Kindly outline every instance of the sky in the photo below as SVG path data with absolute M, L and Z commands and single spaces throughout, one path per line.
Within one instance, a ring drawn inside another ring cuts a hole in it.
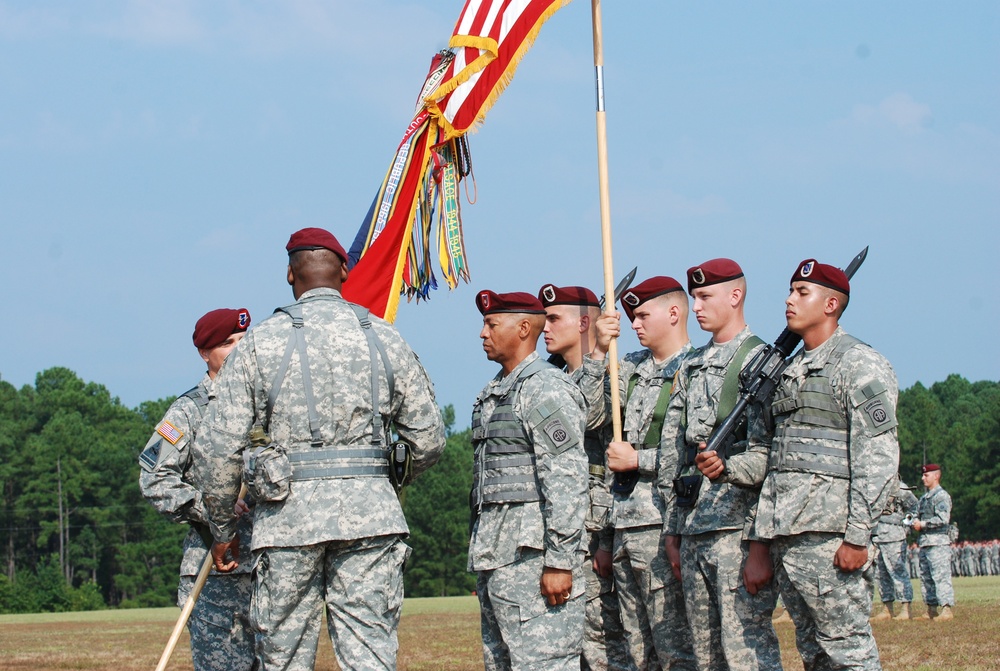
M 463 4 L 457 0 L 286 0 L 282 2 L 159 0 L 0 1 L 0 379 L 19 387 L 56 365 L 105 386 L 128 407 L 185 392 L 205 371 L 190 338 L 197 317 L 217 307 L 247 307 L 258 322 L 293 298 L 287 285 L 285 243 L 292 232 L 307 225 L 326 228 L 350 245 L 406 126 L 432 55 L 445 47 Z M 987 339 L 1000 332 L 1000 3 L 989 1 L 690 2 L 636 0 L 602 3 L 613 262 L 616 277 L 637 265 L 637 281 L 658 274 L 684 279 L 686 269 L 716 256 L 736 259 L 747 273 L 747 323 L 767 341 L 781 332 L 789 278 L 801 260 L 811 257 L 843 267 L 866 245 L 870 255 L 854 279 L 844 327 L 886 355 L 903 387 L 932 384 L 955 372 L 970 380 L 1000 380 L 1000 353 Z M 418 304 L 401 304 L 396 324 L 429 370 L 440 405 L 453 404 L 462 428 L 478 391 L 500 369 L 482 353 L 476 291 L 536 291 L 544 284 L 603 286 L 590 2 L 575 0 L 548 20 L 509 87 L 471 139 L 474 172 L 462 210 L 472 281 Z M 709 340 L 692 318 L 688 329 L 696 346 Z M 619 344 L 622 354 L 640 346 L 627 329 Z

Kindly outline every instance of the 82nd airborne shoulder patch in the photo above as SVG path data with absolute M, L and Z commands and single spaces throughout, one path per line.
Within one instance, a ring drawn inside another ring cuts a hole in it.
M 896 427 L 898 423 L 892 409 L 885 401 L 885 394 L 881 394 L 864 403 L 861 407 L 866 422 L 873 435 L 878 435 Z

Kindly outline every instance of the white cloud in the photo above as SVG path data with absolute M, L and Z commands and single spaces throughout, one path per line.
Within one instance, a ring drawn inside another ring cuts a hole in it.
M 869 125 L 879 123 L 888 123 L 904 133 L 911 134 L 919 133 L 931 125 L 933 120 L 930 106 L 916 101 L 907 93 L 898 92 L 886 97 L 876 105 L 860 104 L 855 106 L 851 117 L 854 122 L 863 125 Z

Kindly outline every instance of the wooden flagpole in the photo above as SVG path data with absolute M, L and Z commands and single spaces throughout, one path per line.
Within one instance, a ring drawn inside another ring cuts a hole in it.
M 611 298 L 610 310 L 615 310 L 614 301 L 615 291 L 613 267 L 607 149 L 606 119 L 604 101 L 602 28 L 600 0 L 592 0 L 592 18 L 597 105 L 596 118 L 601 222 L 604 277 L 604 295 Z M 615 441 L 622 441 L 622 420 L 620 410 L 619 365 L 617 339 L 613 339 L 610 344 L 608 354 L 608 369 L 610 380 L 611 405 L 613 436 Z
M 180 637 L 188 621 L 199 596 L 213 567 L 213 558 L 210 549 L 205 559 L 194 584 L 191 593 L 186 601 L 165 648 L 156 667 L 155 671 L 164 671 Z M 247 491 L 246 485 L 243 484 L 238 495 L 238 499 L 245 498 Z

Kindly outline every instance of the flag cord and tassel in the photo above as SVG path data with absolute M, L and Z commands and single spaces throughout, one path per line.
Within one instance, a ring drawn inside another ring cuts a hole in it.
M 611 297 L 615 295 L 612 247 L 607 150 L 607 135 L 604 99 L 603 64 L 603 43 L 600 0 L 592 0 L 592 16 L 595 71 L 597 144 L 604 280 L 604 295 Z M 622 420 L 620 411 L 619 366 L 617 339 L 612 339 L 607 355 L 610 386 L 613 438 L 617 441 L 622 441 Z M 610 310 L 615 311 L 613 301 Z

